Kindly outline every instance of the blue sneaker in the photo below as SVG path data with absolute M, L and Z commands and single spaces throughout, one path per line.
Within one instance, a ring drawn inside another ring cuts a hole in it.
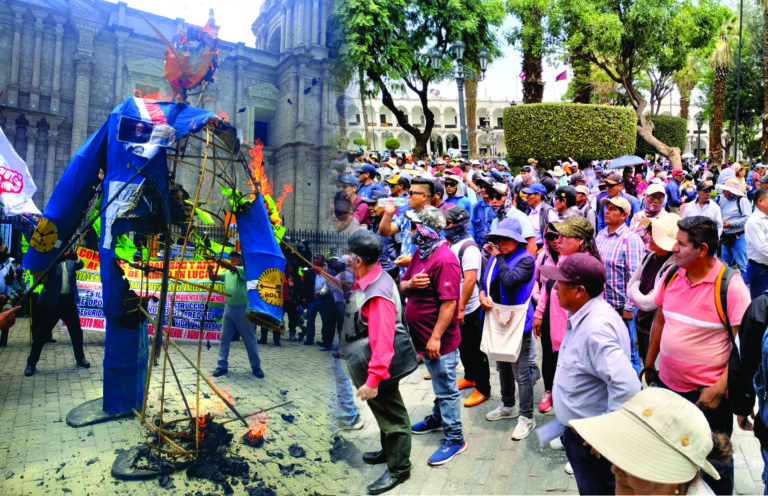
M 428 464 L 431 466 L 439 466 L 445 464 L 457 455 L 465 451 L 467 447 L 467 442 L 465 441 L 455 444 L 449 440 L 443 439 L 441 442 L 441 446 L 428 460 Z
M 436 431 L 442 430 L 442 427 L 441 423 L 437 423 L 431 416 L 427 416 L 425 419 L 412 425 L 412 433 L 417 435 L 424 434 Z

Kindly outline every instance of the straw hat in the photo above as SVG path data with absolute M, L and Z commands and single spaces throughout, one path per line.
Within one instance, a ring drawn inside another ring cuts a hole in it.
M 676 214 L 670 212 L 652 219 L 646 218 L 640 222 L 645 228 L 650 224 L 652 228 L 651 232 L 654 243 L 665 251 L 671 252 L 676 242 L 676 237 L 679 230 L 677 223 L 681 218 Z
M 738 179 L 734 178 L 730 178 L 723 183 L 716 185 L 716 189 L 721 192 L 724 191 L 728 191 L 733 194 L 741 197 L 746 196 L 746 191 L 744 191 L 742 183 Z
M 622 405 L 621 409 L 600 416 L 570 421 L 570 426 L 589 444 L 604 457 L 623 470 L 640 479 L 663 484 L 676 484 L 692 481 L 700 469 L 719 481 L 719 474 L 706 459 L 713 446 L 710 428 L 705 416 L 695 405 L 672 391 L 652 387 L 641 391 Z

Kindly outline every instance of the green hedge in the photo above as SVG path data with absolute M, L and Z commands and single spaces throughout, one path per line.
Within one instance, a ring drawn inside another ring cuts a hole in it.
M 551 162 L 570 157 L 579 162 L 610 159 L 634 153 L 636 144 L 636 114 L 632 109 L 612 106 L 575 104 L 547 104 L 516 105 L 505 109 L 503 120 L 508 161 L 510 165 L 526 163 L 529 157 L 533 157 L 544 163 Z
M 686 146 L 687 132 L 687 120 L 681 118 L 664 115 L 645 115 L 646 120 L 653 122 L 654 126 L 653 136 L 663 143 L 669 146 L 677 147 L 684 151 Z M 653 154 L 659 153 L 643 139 L 640 136 L 637 141 L 636 155 L 643 157 L 649 154 Z

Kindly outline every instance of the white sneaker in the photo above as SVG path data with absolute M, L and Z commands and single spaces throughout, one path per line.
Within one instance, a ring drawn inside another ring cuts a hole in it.
M 489 421 L 494 421 L 504 419 L 508 419 L 517 418 L 519 415 L 519 410 L 517 406 L 511 408 L 505 407 L 502 402 L 496 409 L 491 411 L 486 414 L 486 419 Z
M 567 462 L 564 468 L 566 473 L 573 475 L 574 473 L 573 469 L 570 462 Z
M 556 438 L 550 441 L 549 445 L 551 449 L 556 450 L 563 450 L 564 448 L 562 443 L 559 437 Z
M 518 418 L 518 422 L 512 434 L 511 440 L 521 440 L 525 438 L 534 430 L 535 426 L 535 420 L 521 416 Z

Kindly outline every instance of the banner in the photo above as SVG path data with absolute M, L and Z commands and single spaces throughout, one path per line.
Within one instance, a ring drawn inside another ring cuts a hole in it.
M 203 339 L 209 341 L 219 341 L 220 337 L 225 299 L 223 294 L 212 293 L 208 309 L 204 314 L 208 291 L 189 283 L 206 286 L 210 284 L 207 273 L 208 262 L 200 261 L 187 261 L 183 262 L 170 262 L 170 276 L 182 278 L 185 283 L 176 283 L 176 302 L 170 332 L 171 338 L 197 341 L 201 324 L 205 315 L 205 323 Z M 85 330 L 105 331 L 105 319 L 99 257 L 97 252 L 80 247 L 77 253 L 86 266 L 76 273 L 80 300 L 78 305 L 81 327 Z M 147 278 L 141 271 L 121 262 L 123 269 L 132 289 L 140 296 L 160 297 L 162 278 L 162 272 L 150 272 Z M 170 305 L 173 294 L 174 282 L 170 281 L 166 309 L 166 321 L 170 313 Z M 155 319 L 157 315 L 157 302 L 150 301 L 148 311 Z M 223 293 L 225 288 L 223 282 L 216 282 L 213 290 Z M 154 261 L 147 264 L 152 267 L 162 268 L 162 261 Z M 149 336 L 154 334 L 153 326 L 149 323 Z M 142 276 L 145 280 L 142 287 Z
M 32 197 L 37 190 L 26 164 L 19 156 L 0 127 L 0 199 L 5 215 L 9 216 L 25 214 L 33 214 L 40 215 L 41 213 L 32 201 Z

